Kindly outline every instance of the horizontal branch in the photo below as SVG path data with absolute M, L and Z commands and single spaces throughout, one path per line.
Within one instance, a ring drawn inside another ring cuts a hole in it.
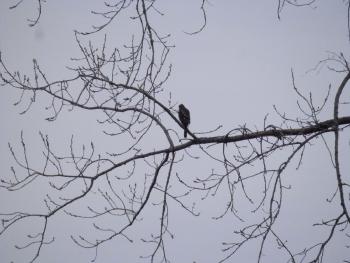
M 138 159 L 141 159 L 160 154 L 167 154 L 173 152 L 179 151 L 189 147 L 193 145 L 197 145 L 214 143 L 218 144 L 223 143 L 228 143 L 260 138 L 267 137 L 271 137 L 282 138 L 288 136 L 299 136 L 311 134 L 318 132 L 328 132 L 333 131 L 333 127 L 338 127 L 342 125 L 350 124 L 350 116 L 338 118 L 337 122 L 333 119 L 327 120 L 314 125 L 309 126 L 300 128 L 283 129 L 275 128 L 268 130 L 252 132 L 243 132 L 243 134 L 230 136 L 228 135 L 223 136 L 207 137 L 198 137 L 183 144 L 168 148 L 160 150 L 137 155 L 136 155 L 116 164 L 109 168 L 95 175 L 92 179 L 95 179 L 121 166 L 125 165 L 131 161 L 134 161 Z
M 281 129 L 277 127 L 274 129 L 267 130 L 254 132 L 247 132 L 243 134 L 231 136 L 202 137 L 192 141 L 187 144 L 197 144 L 220 143 L 225 143 L 234 142 L 265 137 L 275 137 L 279 138 L 287 136 L 295 136 L 312 134 L 313 133 L 325 131 L 325 132 L 329 131 L 338 125 L 343 125 L 350 124 L 350 116 L 349 116 L 339 118 L 337 122 L 333 119 L 328 120 L 321 122 L 317 124 L 299 128 Z M 175 149 L 179 147 L 178 145 Z

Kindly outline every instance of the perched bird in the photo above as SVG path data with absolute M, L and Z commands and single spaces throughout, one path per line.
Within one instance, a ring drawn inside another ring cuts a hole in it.
M 184 130 L 184 136 L 186 139 L 187 135 L 187 130 L 188 126 L 190 123 L 190 111 L 182 104 L 180 104 L 178 114 L 179 114 L 179 118 L 183 126 Z

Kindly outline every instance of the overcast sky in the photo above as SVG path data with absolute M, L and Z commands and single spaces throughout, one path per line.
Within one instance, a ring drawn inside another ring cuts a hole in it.
M 328 84 L 339 85 L 342 75 L 325 70 L 308 72 L 321 60 L 327 58 L 330 52 L 342 52 L 349 59 L 349 43 L 347 29 L 347 11 L 343 0 L 319 1 L 310 7 L 297 8 L 285 6 L 279 21 L 277 15 L 277 1 L 215 0 L 206 5 L 207 25 L 201 33 L 191 36 L 183 33 L 198 30 L 203 20 L 200 9 L 200 1 L 168 1 L 159 2 L 159 9 L 166 14 L 153 20 L 161 32 L 171 33 L 171 42 L 175 45 L 169 59 L 173 66 L 171 78 L 166 84 L 164 94 L 160 98 L 165 102 L 170 92 L 174 102 L 183 103 L 191 110 L 191 130 L 201 132 L 208 131 L 222 125 L 219 135 L 245 124 L 253 128 L 262 128 L 265 115 L 270 114 L 270 122 L 278 125 L 280 121 L 273 110 L 273 105 L 294 117 L 301 116 L 296 103 L 297 98 L 292 88 L 291 67 L 295 71 L 296 84 L 306 94 L 312 91 L 314 101 L 321 102 L 327 92 Z M 88 31 L 93 23 L 101 21 L 91 14 L 89 10 L 98 10 L 103 8 L 98 1 L 76 0 L 48 1 L 44 5 L 40 22 L 34 27 L 29 27 L 26 19 L 36 17 L 36 1 L 26 1 L 13 11 L 7 8 L 15 2 L 4 0 L 0 2 L 0 49 L 2 57 L 11 70 L 19 70 L 31 74 L 33 57 L 37 59 L 51 81 L 71 76 L 65 66 L 71 65 L 70 58 L 79 56 L 79 50 L 74 38 L 74 30 Z M 325 206 L 325 199 L 330 197 L 335 189 L 335 174 L 324 146 L 321 141 L 306 153 L 302 168 L 295 171 L 295 166 L 288 171 L 287 182 L 293 186 L 286 194 L 279 227 L 284 236 L 297 251 L 325 238 L 324 233 L 311 224 L 334 216 L 337 206 Z M 14 107 L 13 103 L 18 99 L 18 92 L 1 86 L 0 107 L 1 136 L 0 141 L 0 177 L 9 178 L 12 160 L 7 146 L 8 142 L 19 145 L 21 129 L 33 154 L 41 152 L 39 131 L 49 134 L 52 143 L 61 151 L 69 151 L 69 139 L 72 133 L 79 144 L 95 141 L 99 150 L 111 147 L 110 137 L 106 139 L 96 121 L 96 116 L 79 111 L 65 113 L 55 122 L 46 123 L 45 100 L 41 98 L 26 115 L 19 115 L 25 106 Z M 171 229 L 176 239 L 166 241 L 169 257 L 174 262 L 215 262 L 223 258 L 221 242 L 234 240 L 233 232 L 240 223 L 229 217 L 219 220 L 213 220 L 225 207 L 224 197 L 220 196 L 199 203 L 200 217 L 196 218 L 188 215 L 175 205 L 171 206 Z M 69 239 L 72 233 L 93 235 L 91 224 L 59 215 L 50 222 L 51 235 L 55 235 L 57 241 L 43 249 L 37 262 L 90 262 L 95 252 L 78 247 Z M 138 257 L 146 255 L 152 250 L 138 239 L 148 236 L 158 222 L 155 217 L 148 218 L 145 213 L 143 224 L 137 224 L 130 234 L 135 237 L 135 243 L 130 243 L 119 237 L 102 247 L 99 251 L 97 262 L 148 262 Z M 23 209 L 43 209 L 42 196 L 46 194 L 38 184 L 20 193 L 8 192 L 0 187 L 0 211 L 9 213 Z M 26 262 L 32 255 L 31 250 L 19 251 L 12 247 L 24 241 L 21 237 L 32 226 L 37 228 L 38 223 L 27 221 L 12 229 L 0 238 L 0 253 L 2 262 Z M 129 20 L 123 17 L 111 24 L 108 29 L 90 37 L 94 44 L 101 43 L 105 33 L 111 48 L 129 41 L 133 28 L 129 27 Z M 204 158 L 197 160 L 185 160 L 183 166 L 175 168 L 184 175 L 207 175 L 216 164 Z M 324 262 L 338 262 L 350 253 L 345 247 L 346 239 L 336 237 Z M 257 259 L 258 250 L 254 245 L 243 249 L 236 259 L 227 262 L 252 262 Z M 278 262 L 283 254 L 266 251 L 266 262 Z M 323 120 L 332 118 L 332 107 L 327 107 L 322 116 Z M 340 116 L 350 115 L 349 106 L 343 105 Z M 343 163 L 344 174 L 349 174 L 350 170 L 348 163 Z M 340 143 L 348 147 L 349 138 L 344 137 Z M 155 137 L 149 146 L 156 147 Z M 344 156 L 350 153 L 344 148 Z M 41 163 L 33 157 L 33 163 Z M 120 144 L 114 142 L 113 147 Z

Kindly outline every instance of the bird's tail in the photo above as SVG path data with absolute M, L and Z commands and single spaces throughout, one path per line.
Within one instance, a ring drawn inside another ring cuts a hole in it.
M 184 137 L 187 138 L 187 128 L 185 128 L 184 131 Z

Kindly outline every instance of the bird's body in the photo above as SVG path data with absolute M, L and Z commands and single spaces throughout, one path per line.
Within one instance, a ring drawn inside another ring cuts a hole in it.
M 179 118 L 183 126 L 184 130 L 184 136 L 186 139 L 187 135 L 187 130 L 188 126 L 190 123 L 190 111 L 182 104 L 179 105 L 179 110 L 178 115 L 179 113 Z

